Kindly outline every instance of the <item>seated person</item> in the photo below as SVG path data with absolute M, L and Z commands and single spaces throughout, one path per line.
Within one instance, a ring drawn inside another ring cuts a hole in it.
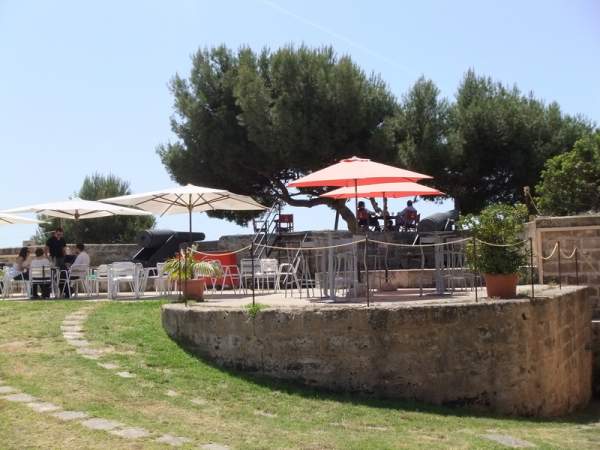
M 410 199 L 407 203 L 407 207 L 397 214 L 396 221 L 396 226 L 398 230 L 402 227 L 414 227 L 416 224 L 418 216 L 417 211 L 413 206 L 413 203 Z
M 16 260 L 11 269 L 11 276 L 16 280 L 28 280 L 28 271 L 30 263 L 29 252 L 28 247 L 24 247 L 20 249 L 20 250 Z
M 35 256 L 31 261 L 29 266 L 30 270 L 30 281 L 32 281 L 31 292 L 31 298 L 34 299 L 39 298 L 38 294 L 38 290 L 41 290 L 41 295 L 43 299 L 47 299 L 50 297 L 51 283 L 51 264 L 47 257 L 44 254 L 44 250 L 38 247 L 35 251 Z M 40 277 L 36 269 L 42 269 L 42 276 Z
M 376 231 L 381 231 L 378 220 L 374 213 L 370 211 L 365 207 L 365 203 L 361 200 L 358 204 L 357 218 L 359 227 L 364 230 L 367 230 L 369 226 L 374 226 Z
M 85 250 L 85 245 L 82 243 L 77 243 L 75 250 L 75 259 L 70 267 L 70 271 L 71 279 L 75 279 L 86 276 L 90 265 L 90 258 L 88 254 Z

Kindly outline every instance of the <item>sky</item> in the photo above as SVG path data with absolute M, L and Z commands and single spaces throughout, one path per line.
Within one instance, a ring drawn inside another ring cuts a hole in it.
M 169 125 L 173 101 L 167 85 L 176 72 L 186 77 L 191 67 L 190 56 L 199 48 L 224 44 L 230 47 L 275 48 L 292 43 L 314 46 L 331 45 L 341 54 L 348 54 L 367 72 L 379 73 L 399 98 L 421 74 L 433 80 L 447 97 L 452 99 L 462 75 L 470 68 L 549 101 L 557 101 L 566 113 L 582 114 L 599 123 L 600 111 L 600 0 L 407 1 L 287 0 L 40 1 L 0 0 L 0 210 L 68 198 L 79 188 L 86 174 L 112 173 L 129 181 L 134 192 L 155 190 L 174 185 L 154 150 L 159 144 L 175 140 Z M 293 209 L 297 229 L 332 229 L 335 213 L 324 207 Z M 205 232 L 208 239 L 249 230 L 199 214 L 194 216 L 195 230 Z M 0 226 L 0 247 L 16 246 L 35 233 L 35 226 Z M 158 228 L 186 230 L 186 217 L 169 216 L 158 219 Z M 421 201 L 416 205 L 423 216 L 453 207 L 449 201 L 441 205 Z M 403 200 L 391 201 L 390 211 L 400 210 Z

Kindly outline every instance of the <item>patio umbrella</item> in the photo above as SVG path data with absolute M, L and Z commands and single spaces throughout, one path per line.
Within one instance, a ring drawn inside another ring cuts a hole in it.
M 162 216 L 166 215 L 186 213 L 189 215 L 189 223 L 190 241 L 192 230 L 192 213 L 220 210 L 262 210 L 267 209 L 248 196 L 231 193 L 226 190 L 202 187 L 189 184 L 185 186 L 177 186 L 162 190 L 105 199 L 103 201 L 115 204 L 133 206 Z
M 2 213 L 0 211 L 0 225 L 17 224 L 38 224 L 42 223 L 41 221 L 34 219 Z
M 358 186 L 381 183 L 416 181 L 433 177 L 426 175 L 400 168 L 375 162 L 368 159 L 355 157 L 344 159 L 337 163 L 325 168 L 312 173 L 288 184 L 289 187 L 297 187 L 295 188 L 326 186 L 354 187 L 355 197 L 355 213 L 358 214 L 358 207 L 357 203 L 358 193 Z
M 90 219 L 108 217 L 120 215 L 136 216 L 151 215 L 151 213 L 137 209 L 128 208 L 109 204 L 98 201 L 92 201 L 75 198 L 69 200 L 39 204 L 6 210 L 9 213 L 34 213 L 52 217 L 75 220 L 77 222 L 84 219 Z
M 137 209 L 129 208 L 105 203 L 98 201 L 83 200 L 78 198 L 57 202 L 45 203 L 22 207 L 6 210 L 7 213 L 34 213 L 52 217 L 76 220 L 99 218 L 120 215 L 140 216 L 145 215 L 151 215 L 150 213 Z

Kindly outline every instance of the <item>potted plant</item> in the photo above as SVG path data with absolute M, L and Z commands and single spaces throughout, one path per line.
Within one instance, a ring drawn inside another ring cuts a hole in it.
M 222 275 L 220 265 L 214 261 L 197 261 L 194 257 L 194 251 L 183 251 L 178 255 L 165 261 L 165 270 L 169 275 L 170 280 L 181 284 L 183 295 L 186 300 L 195 300 L 202 301 L 205 288 L 205 284 L 204 277 L 218 277 Z
M 528 213 L 525 205 L 519 204 L 514 205 L 500 204 L 495 204 L 486 208 L 478 215 L 467 215 L 459 220 L 459 229 L 470 231 L 477 242 L 469 241 L 466 247 L 466 253 L 467 263 L 471 269 L 484 275 L 488 296 L 500 298 L 515 298 L 519 268 L 526 264 L 527 253 L 522 244 L 524 227 Z

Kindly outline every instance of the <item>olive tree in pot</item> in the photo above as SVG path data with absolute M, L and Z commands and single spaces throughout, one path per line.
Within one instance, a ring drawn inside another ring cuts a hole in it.
M 205 284 L 204 277 L 218 277 L 222 275 L 220 265 L 214 261 L 199 261 L 195 260 L 193 251 L 182 251 L 178 256 L 168 259 L 165 263 L 165 270 L 169 275 L 170 280 L 178 283 L 181 282 L 183 295 L 186 300 L 195 300 L 202 301 L 205 288 Z
M 470 268 L 483 274 L 485 280 L 488 296 L 500 298 L 515 298 L 519 268 L 526 264 L 527 252 L 522 244 L 523 239 L 524 225 L 527 219 L 527 208 L 521 204 L 512 205 L 502 204 L 494 204 L 481 211 L 479 215 L 469 215 L 462 217 L 458 224 L 460 229 L 471 232 L 478 242 L 469 241 L 466 247 L 466 254 L 467 262 Z

